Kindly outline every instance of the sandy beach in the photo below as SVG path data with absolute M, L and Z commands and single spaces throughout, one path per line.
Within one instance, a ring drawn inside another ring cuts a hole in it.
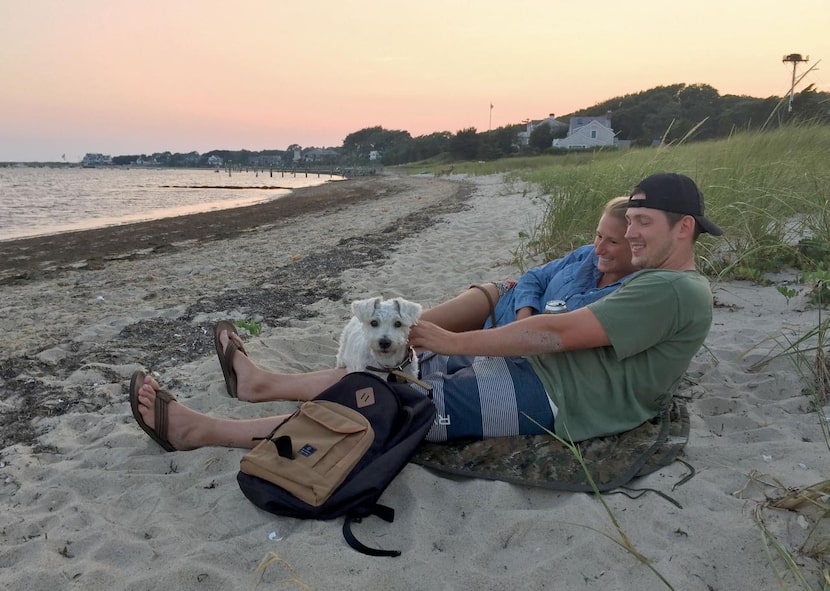
M 228 397 L 213 347 L 212 327 L 219 319 L 253 319 L 263 324 L 262 334 L 246 337 L 246 349 L 259 364 L 281 372 L 308 371 L 332 366 L 351 300 L 377 295 L 402 296 L 430 307 L 475 283 L 518 276 L 513 257 L 520 232 L 533 229 L 544 212 L 533 188 L 505 182 L 501 176 L 432 178 L 383 175 L 299 190 L 292 199 L 236 210 L 0 244 L 0 326 L 4 335 L 0 365 L 0 588 L 12 590 L 209 589 L 443 589 L 575 589 L 654 590 L 668 588 L 654 573 L 603 534 L 618 536 L 598 498 L 489 481 L 449 478 L 410 463 L 381 497 L 397 511 L 394 524 L 368 519 L 358 527 L 366 544 L 401 549 L 400 558 L 373 558 L 356 553 L 342 540 L 341 521 L 303 521 L 269 515 L 246 501 L 235 481 L 242 450 L 215 448 L 166 453 L 137 428 L 125 394 L 131 373 L 147 368 L 182 401 L 199 411 L 240 418 L 291 411 L 295 403 L 248 404 Z M 796 367 L 784 358 L 751 372 L 751 368 L 788 335 L 797 337 L 817 324 L 817 313 L 801 295 L 788 301 L 772 286 L 723 281 L 714 285 L 714 324 L 705 346 L 693 360 L 679 394 L 688 400 L 692 433 L 682 458 L 697 471 L 687 483 L 675 486 L 690 470 L 677 462 L 633 483 L 669 494 L 682 509 L 649 492 L 636 499 L 610 494 L 604 498 L 634 546 L 675 589 L 709 591 L 779 589 L 753 514 L 757 511 L 787 550 L 800 549 L 815 522 L 810 512 L 760 508 L 762 502 L 828 478 L 830 453 Z M 819 563 L 809 558 L 797 558 L 810 583 L 819 588 Z M 775 277 L 798 288 L 796 274 Z

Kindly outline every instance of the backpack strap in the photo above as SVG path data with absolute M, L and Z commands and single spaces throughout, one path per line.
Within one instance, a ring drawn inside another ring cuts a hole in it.
M 343 535 L 349 546 L 357 551 L 370 556 L 385 557 L 397 557 L 401 555 L 401 552 L 396 550 L 387 550 L 372 548 L 365 545 L 356 538 L 351 529 L 351 523 L 361 523 L 362 518 L 349 515 L 344 518 L 343 531 Z M 394 509 L 380 504 L 375 504 L 372 510 L 372 514 L 390 523 L 394 522 Z

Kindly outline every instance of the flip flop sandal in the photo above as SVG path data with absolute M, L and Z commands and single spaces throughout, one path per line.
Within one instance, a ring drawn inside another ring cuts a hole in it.
M 214 329 L 214 336 L 215 346 L 226 385 L 226 390 L 231 397 L 237 398 L 237 380 L 232 364 L 233 358 L 237 351 L 248 357 L 248 355 L 243 345 L 239 344 L 231 335 L 238 335 L 236 328 L 232 322 L 224 320 L 218 322 Z M 227 332 L 229 339 L 228 345 L 223 349 L 219 336 L 222 331 Z
M 152 429 L 144 420 L 139 411 L 138 391 L 144 382 L 145 374 L 140 371 L 136 371 L 132 377 L 129 390 L 129 398 L 133 416 L 140 427 L 157 443 L 167 452 L 177 451 L 167 439 L 168 413 L 168 404 L 176 399 L 164 390 L 157 391 L 154 408 L 156 429 Z

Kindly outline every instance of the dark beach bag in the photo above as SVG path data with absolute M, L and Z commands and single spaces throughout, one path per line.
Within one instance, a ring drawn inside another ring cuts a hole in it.
M 424 439 L 436 415 L 432 399 L 404 384 L 390 383 L 370 373 L 356 372 L 350 374 L 312 400 L 304 403 L 266 438 L 242 458 L 237 479 L 242 492 L 255 505 L 273 514 L 298 518 L 326 520 L 345 516 L 343 534 L 350 546 L 359 551 L 374 556 L 398 556 L 401 552 L 369 548 L 358 541 L 351 532 L 351 525 L 370 515 L 375 515 L 389 522 L 394 520 L 394 510 L 377 502 L 384 490 L 408 462 Z

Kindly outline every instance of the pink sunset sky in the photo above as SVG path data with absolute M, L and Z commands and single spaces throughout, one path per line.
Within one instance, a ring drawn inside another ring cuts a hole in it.
M 590 4 L 549 0 L 424 0 L 403 3 L 387 0 L 349 1 L 215 0 L 0 0 L 0 161 L 78 161 L 87 151 L 114 155 L 220 149 L 284 149 L 293 142 L 302 146 L 340 146 L 347 134 L 371 126 L 405 130 L 415 136 L 474 127 L 480 131 L 554 114 L 564 115 L 616 96 L 674 83 L 706 83 L 724 94 L 783 97 L 789 90 L 793 66 L 781 62 L 784 54 L 798 53 L 811 58 L 799 72 L 830 56 L 830 4 L 825 0 L 805 0 L 793 3 L 765 0 L 697 0 L 690 2 L 596 0 Z M 813 83 L 819 90 L 830 91 L 829 64 L 822 62 L 798 87 Z

